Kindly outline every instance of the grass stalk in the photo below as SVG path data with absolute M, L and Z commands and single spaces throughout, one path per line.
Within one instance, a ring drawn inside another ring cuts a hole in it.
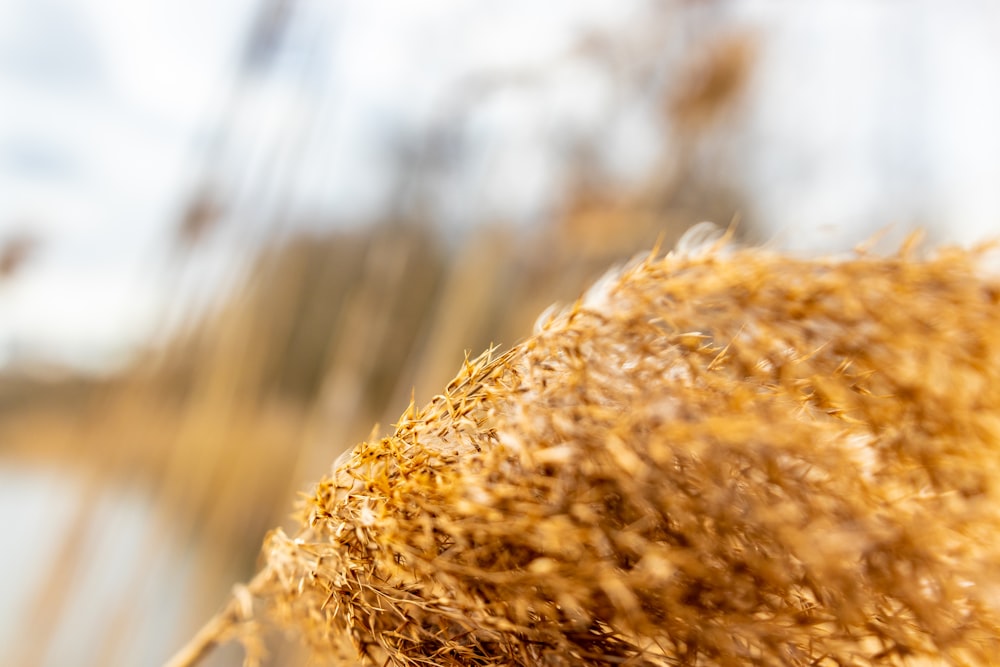
M 243 641 L 247 657 L 245 664 L 255 664 L 260 657 L 257 647 L 243 630 L 253 620 L 252 599 L 260 590 L 270 574 L 266 569 L 256 575 L 248 585 L 235 587 L 234 592 L 226 606 L 205 623 L 185 645 L 180 649 L 165 663 L 164 667 L 194 667 L 207 657 L 216 646 L 224 644 L 235 638 Z

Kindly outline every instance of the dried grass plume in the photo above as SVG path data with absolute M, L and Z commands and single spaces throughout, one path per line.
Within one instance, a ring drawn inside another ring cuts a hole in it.
M 649 666 L 999 664 L 1000 638 L 1000 284 L 983 266 L 985 251 L 942 250 L 926 258 L 906 250 L 896 256 L 809 260 L 717 244 L 648 258 L 603 278 L 570 309 L 542 321 L 534 335 L 505 354 L 468 360 L 444 393 L 419 410 L 411 405 L 390 436 L 360 444 L 316 486 L 300 509 L 297 533 L 274 531 L 265 542 L 263 570 L 249 587 L 261 614 L 295 632 L 321 664 Z

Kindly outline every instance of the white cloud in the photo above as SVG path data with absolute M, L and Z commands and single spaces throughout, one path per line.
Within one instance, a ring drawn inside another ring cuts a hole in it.
M 900 234 L 913 225 L 928 226 L 944 241 L 968 242 L 1000 233 L 1000 134 L 995 121 L 1000 111 L 1000 84 L 993 65 L 1000 59 L 1000 7 L 975 0 L 952 3 L 882 3 L 819 1 L 811 3 L 747 2 L 738 11 L 764 31 L 763 54 L 755 80 L 758 84 L 750 101 L 749 130 L 754 141 L 749 151 L 736 159 L 758 204 L 759 218 L 786 247 L 814 250 L 846 249 L 891 224 Z
M 189 126 L 200 121 L 205 111 L 218 105 L 230 82 L 230 76 L 250 19 L 249 13 L 256 4 L 242 0 L 215 0 L 208 2 L 193 0 L 134 0 L 87 0 L 83 5 L 94 27 L 95 36 L 103 48 L 108 84 L 123 105 L 170 122 Z

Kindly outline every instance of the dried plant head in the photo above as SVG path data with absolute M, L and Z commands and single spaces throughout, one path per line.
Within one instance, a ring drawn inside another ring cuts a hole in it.
M 392 435 L 360 444 L 316 487 L 301 506 L 297 533 L 274 532 L 265 541 L 263 570 L 252 586 L 268 615 L 298 635 L 322 664 L 421 665 L 987 665 L 1000 656 L 1000 481 L 1000 285 L 982 269 L 983 254 L 949 248 L 930 255 L 807 260 L 707 241 L 661 257 L 653 255 L 607 276 L 570 309 L 542 321 L 535 335 L 504 354 L 468 360 L 443 393 L 419 410 L 411 404 Z
M 668 102 L 669 117 L 683 129 L 690 131 L 704 130 L 723 113 L 735 103 L 747 85 L 757 57 L 758 44 L 750 33 L 735 33 L 717 37 L 699 51 L 698 57 L 692 59 L 680 78 L 680 86 Z
M 0 283 L 17 275 L 33 258 L 39 249 L 40 241 L 36 236 L 26 233 L 20 233 L 8 236 L 0 241 Z

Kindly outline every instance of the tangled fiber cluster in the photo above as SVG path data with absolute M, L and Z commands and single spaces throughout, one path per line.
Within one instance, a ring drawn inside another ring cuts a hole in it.
M 823 262 L 717 246 L 708 251 L 650 257 L 602 280 L 570 309 L 541 322 L 535 335 L 502 356 L 469 360 L 447 390 L 422 409 L 409 408 L 391 436 L 360 444 L 304 503 L 298 534 L 272 533 L 265 545 L 264 583 L 258 590 L 275 618 L 297 631 L 321 661 L 347 653 L 364 665 L 787 665 L 1000 664 L 1000 285 L 981 268 L 982 254 L 948 249 L 929 258 L 865 256 Z

